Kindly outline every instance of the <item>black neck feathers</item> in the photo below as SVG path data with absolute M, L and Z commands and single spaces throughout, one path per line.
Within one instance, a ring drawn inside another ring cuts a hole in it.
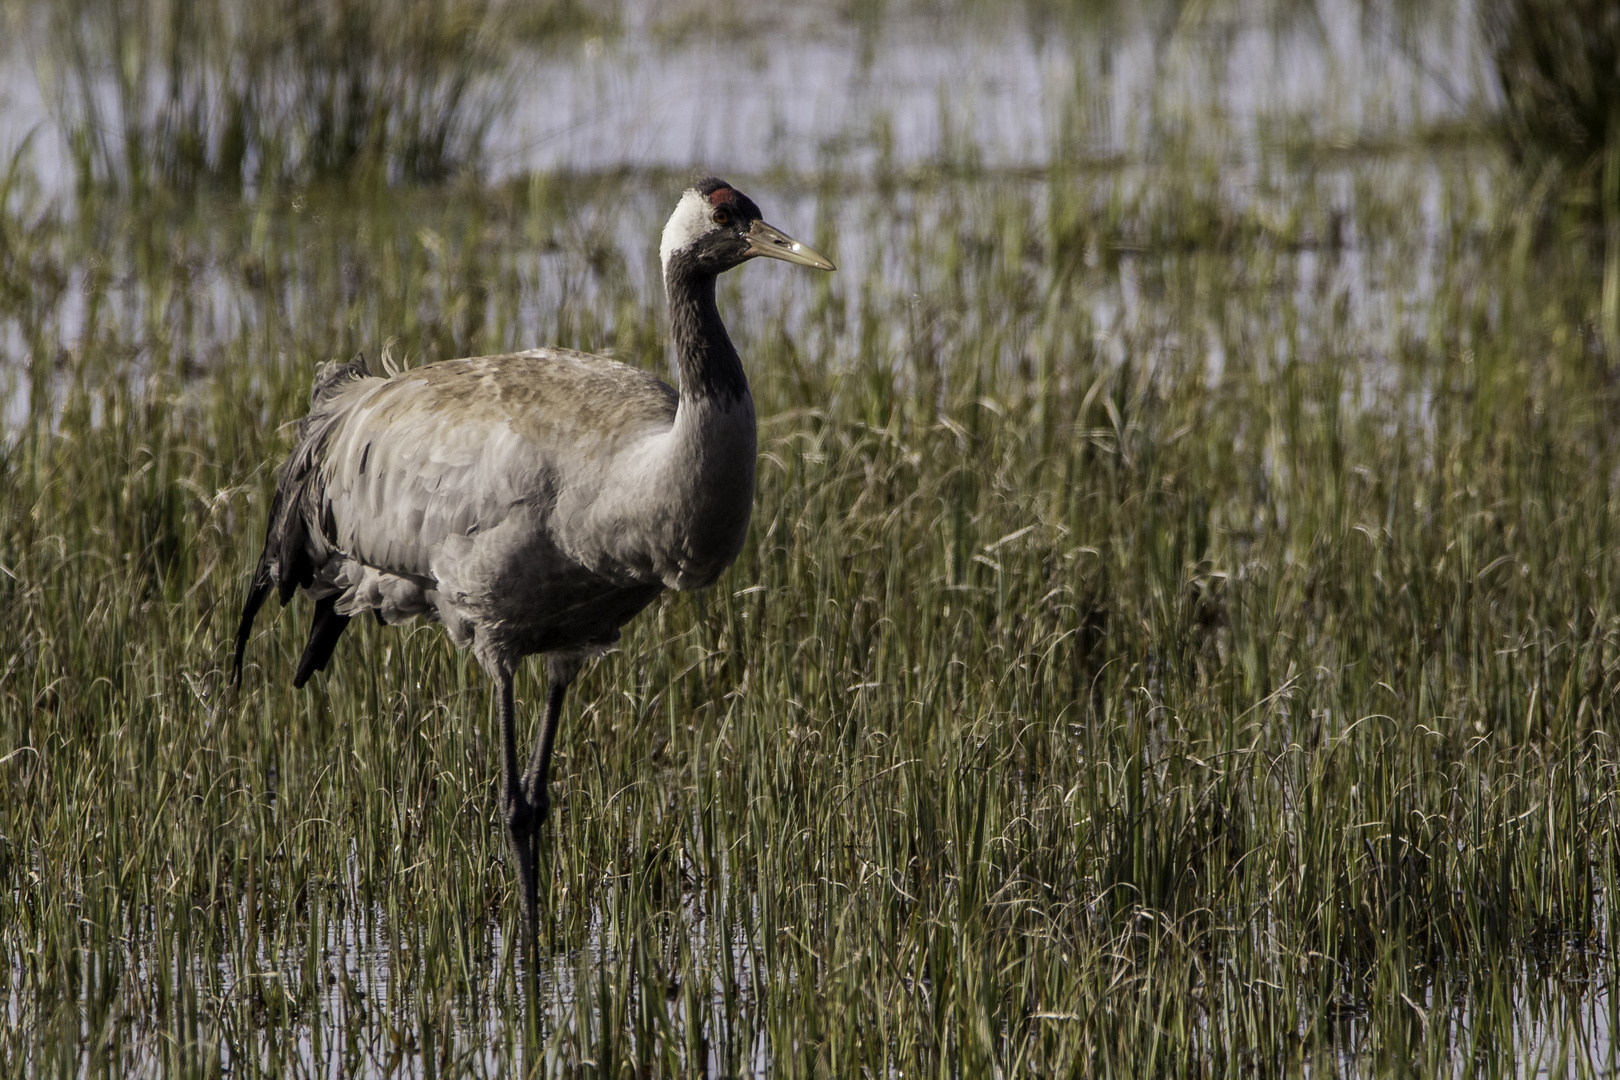
M 672 334 L 680 373 L 680 393 L 683 398 L 708 398 L 724 402 L 738 399 L 747 394 L 749 389 L 742 364 L 722 322 L 716 302 L 716 274 L 698 265 L 698 259 L 690 252 L 676 252 L 670 259 L 665 273 Z

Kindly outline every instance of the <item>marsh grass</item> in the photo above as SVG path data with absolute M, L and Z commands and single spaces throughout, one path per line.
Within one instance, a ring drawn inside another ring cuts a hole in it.
M 1615 392 L 1592 329 L 1600 315 L 1589 249 L 1545 243 L 1508 197 L 1494 150 L 1407 151 L 1282 166 L 1243 186 L 1174 158 L 1102 168 L 1067 161 L 1041 177 L 895 170 L 877 192 L 852 177 L 738 179 L 778 221 L 836 255 L 844 269 L 822 281 L 756 266 L 729 278 L 721 296 L 763 414 L 758 498 L 748 549 L 713 591 L 661 600 L 579 682 L 554 766 L 559 809 L 545 836 L 539 993 L 528 997 L 494 794 L 493 720 L 483 676 L 434 629 L 357 626 L 326 676 L 289 689 L 307 612 L 300 603 L 255 636 L 242 695 L 223 693 L 230 636 L 278 461 L 319 360 L 389 346 L 409 363 L 557 340 L 663 368 L 652 237 L 683 177 L 628 174 L 386 192 L 325 188 L 151 212 L 109 194 L 64 214 L 8 203 L 0 287 L 13 378 L 0 474 L 0 1069 L 10 1074 L 334 1074 L 1144 1076 L 1603 1073 L 1614 1071 L 1616 810 Z M 528 670 L 518 694 L 532 708 L 543 688 Z

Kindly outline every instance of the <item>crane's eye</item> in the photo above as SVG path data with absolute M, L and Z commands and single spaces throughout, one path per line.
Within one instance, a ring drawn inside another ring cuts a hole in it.
M 732 219 L 731 213 L 727 210 L 722 208 L 715 211 L 712 216 L 712 220 L 719 226 L 725 226 L 730 224 Z

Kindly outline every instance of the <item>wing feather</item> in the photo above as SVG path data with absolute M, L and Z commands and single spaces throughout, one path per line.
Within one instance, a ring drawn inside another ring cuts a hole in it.
M 498 528 L 517 507 L 545 516 L 554 505 L 559 483 L 588 484 L 595 462 L 604 470 L 622 442 L 667 430 L 674 420 L 676 391 L 649 374 L 605 358 L 545 349 L 530 353 L 446 362 L 353 386 L 331 404 L 341 415 L 321 456 L 324 499 L 335 528 L 327 539 L 347 556 L 383 571 L 430 578 L 434 553 L 450 536 L 468 536 Z
M 625 446 L 669 431 L 674 421 L 678 394 L 655 376 L 602 357 L 549 348 L 511 355 L 448 361 L 382 378 L 371 375 L 363 360 L 322 366 L 294 449 L 279 471 L 264 548 L 249 589 L 236 641 L 235 680 L 255 614 L 273 588 L 285 602 L 301 586 L 317 597 L 318 614 L 296 681 L 323 667 L 348 619 L 369 609 L 388 622 L 429 614 L 439 615 L 459 645 L 467 641 L 465 618 L 439 605 L 435 560 L 474 559 L 455 573 L 480 577 L 481 590 L 503 589 L 498 554 L 551 552 L 557 565 L 523 568 L 524 584 L 544 592 L 556 577 L 554 600 L 571 595 L 569 589 L 601 590 L 585 568 L 567 566 L 551 520 L 560 484 L 588 502 Z M 660 586 L 655 584 L 626 592 L 625 612 L 637 610 Z M 475 538 L 489 532 L 507 539 L 509 546 L 480 554 Z M 561 580 L 582 574 L 582 579 L 564 588 Z

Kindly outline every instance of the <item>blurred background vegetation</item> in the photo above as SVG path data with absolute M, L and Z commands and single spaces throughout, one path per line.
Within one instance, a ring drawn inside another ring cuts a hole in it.
M 0 15 L 0 696 L 0 1074 L 1212 1076 L 1613 1074 L 1620 974 L 1620 759 L 1609 726 L 1619 703 L 1620 13 L 1603 0 L 1284 0 L 586 4 L 575 0 L 8 1 Z M 725 279 L 721 299 L 762 413 L 759 497 L 748 549 L 714 591 L 664 598 L 583 679 L 560 742 L 538 984 L 511 947 L 515 907 L 494 805 L 487 688 L 435 628 L 359 628 L 307 691 L 287 687 L 307 610 L 299 604 L 256 636 L 243 695 L 223 694 L 229 637 L 279 461 L 319 363 L 362 350 L 407 364 L 556 342 L 668 373 L 656 235 L 695 171 L 722 173 L 841 266 L 821 279 L 754 266 Z

